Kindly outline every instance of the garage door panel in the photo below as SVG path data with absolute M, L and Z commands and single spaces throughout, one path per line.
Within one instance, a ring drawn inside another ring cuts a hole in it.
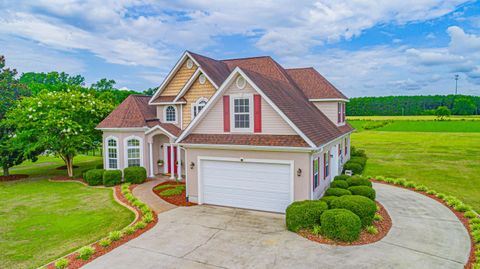
M 204 203 L 270 211 L 281 212 L 285 212 L 285 208 L 291 203 L 291 171 L 290 164 L 281 163 L 255 162 L 240 162 L 213 160 L 201 160 L 201 172 L 203 200 Z

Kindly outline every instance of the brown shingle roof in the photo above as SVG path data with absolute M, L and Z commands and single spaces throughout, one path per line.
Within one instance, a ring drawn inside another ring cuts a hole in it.
M 101 122 L 97 126 L 97 128 L 134 128 L 143 127 L 147 126 L 146 121 L 156 118 L 156 110 L 155 106 L 149 106 L 148 103 L 150 96 L 136 95 L 130 95 L 112 112 Z
M 182 143 L 193 144 L 214 144 L 237 145 L 271 146 L 299 147 L 310 147 L 300 136 L 296 135 L 256 135 L 234 134 L 190 134 L 184 139 L 183 139 Z
M 304 93 L 309 99 L 317 99 L 332 98 L 349 99 L 344 95 L 312 67 L 304 68 L 286 69 L 287 74 L 291 77 L 296 84 Z
M 213 81 L 218 87 L 223 83 L 230 73 L 230 69 L 228 67 L 224 62 L 220 61 L 204 56 L 191 52 L 188 53 L 197 61 L 204 71 Z

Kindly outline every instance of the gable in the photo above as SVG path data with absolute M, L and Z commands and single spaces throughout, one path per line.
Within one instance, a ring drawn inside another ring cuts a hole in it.
M 261 132 L 256 134 L 286 135 L 298 135 L 279 114 L 268 103 L 264 98 L 261 98 L 261 118 L 262 128 Z M 224 132 L 223 107 L 222 98 L 218 98 L 215 102 L 207 113 L 201 120 L 198 125 L 193 128 L 192 133 L 201 134 L 226 134 L 231 132 Z M 243 89 L 239 89 L 236 85 L 236 83 L 231 83 L 225 90 L 222 96 L 229 95 L 227 96 L 240 95 L 249 95 L 258 94 L 256 90 L 247 82 Z M 236 78 L 232 80 L 236 82 Z
M 183 125 L 184 129 L 191 122 L 193 115 L 192 116 L 193 105 L 202 97 L 210 100 L 211 96 L 215 93 L 216 89 L 208 79 L 205 79 L 204 85 L 203 83 L 202 85 L 198 76 L 193 83 L 183 96 L 187 103 L 187 104 L 182 106 Z
M 188 60 L 186 58 L 180 68 L 173 77 L 168 83 L 160 95 L 161 96 L 173 96 L 177 95 L 190 78 L 194 73 L 198 67 L 194 64 L 191 68 L 188 68 L 187 64 Z

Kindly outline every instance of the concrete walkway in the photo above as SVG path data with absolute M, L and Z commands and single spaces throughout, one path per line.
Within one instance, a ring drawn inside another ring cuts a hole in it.
M 151 207 L 157 214 L 176 208 L 176 206 L 166 202 L 160 198 L 153 192 L 153 188 L 157 185 L 168 180 L 161 178 L 156 178 L 158 179 L 151 180 L 139 185 L 132 191 L 133 195 Z
M 379 201 L 385 206 L 393 220 L 393 226 L 388 235 L 380 241 L 369 245 L 348 247 L 324 245 L 312 242 L 285 230 L 283 215 L 212 206 L 179 207 L 159 215 L 159 222 L 154 228 L 135 239 L 86 265 L 85 268 L 246 268 L 435 268 L 462 268 L 467 261 L 470 249 L 470 240 L 465 228 L 449 209 L 432 199 L 408 190 L 381 184 L 375 184 Z

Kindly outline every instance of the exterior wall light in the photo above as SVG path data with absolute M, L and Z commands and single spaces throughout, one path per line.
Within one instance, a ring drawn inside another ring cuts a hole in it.
M 297 175 L 299 178 L 302 174 L 302 171 L 299 167 L 297 171 Z
M 195 165 L 194 161 L 193 163 L 192 161 L 190 164 L 190 169 L 194 169 Z

